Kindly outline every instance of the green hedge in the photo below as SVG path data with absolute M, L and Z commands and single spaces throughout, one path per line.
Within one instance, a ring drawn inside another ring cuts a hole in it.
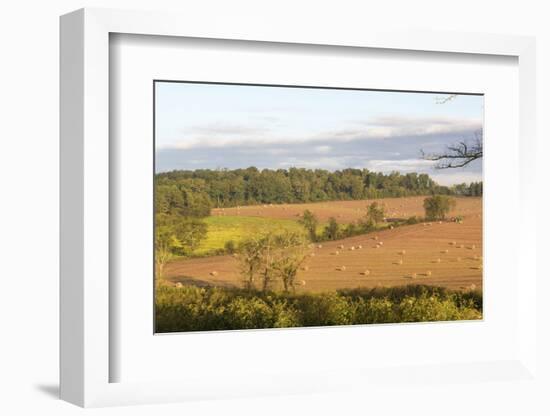
M 405 287 L 346 290 L 316 294 L 289 294 L 272 292 L 268 293 L 238 289 L 216 288 L 200 288 L 192 286 L 177 287 L 158 286 L 156 292 L 156 332 L 173 332 L 296 327 L 409 322 L 463 320 L 482 319 L 482 296 L 480 291 L 457 292 L 437 287 L 421 285 L 410 285 Z

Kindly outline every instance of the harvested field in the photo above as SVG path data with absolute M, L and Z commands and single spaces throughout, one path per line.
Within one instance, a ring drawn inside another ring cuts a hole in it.
M 456 209 L 450 214 L 464 216 L 463 223 L 446 222 L 403 226 L 341 240 L 322 243 L 322 249 L 316 246 L 310 250 L 316 255 L 309 258 L 308 265 L 299 271 L 297 281 L 306 281 L 305 285 L 296 287 L 297 291 L 319 292 L 343 288 L 387 286 L 397 286 L 417 283 L 447 287 L 453 289 L 482 289 L 482 207 L 480 198 L 458 198 Z M 169 282 L 200 285 L 241 286 L 237 259 L 231 256 L 216 256 L 204 258 L 178 260 L 166 266 L 166 276 Z M 285 205 L 261 207 L 241 207 L 237 213 L 237 208 L 225 209 L 228 215 L 241 215 L 259 212 L 258 216 L 272 216 L 278 219 L 293 219 L 305 209 L 311 209 L 322 221 L 333 215 L 342 222 L 356 220 L 363 215 L 367 201 L 344 201 L 315 204 Z M 380 200 L 386 207 L 387 212 L 401 218 L 423 214 L 422 203 L 425 197 L 412 197 Z M 331 255 L 338 250 L 338 256 Z
M 418 197 L 394 198 L 389 198 L 366 200 L 340 201 L 299 204 L 274 204 L 247 206 L 228 208 L 216 208 L 212 210 L 212 216 L 227 216 L 260 217 L 279 219 L 298 219 L 306 209 L 311 211 L 322 222 L 326 222 L 331 217 L 335 217 L 339 223 L 350 223 L 365 216 L 368 204 L 377 202 L 384 207 L 387 218 L 408 218 L 412 216 L 424 216 L 423 202 L 426 196 L 416 196 Z M 473 197 L 456 197 L 457 205 L 449 216 L 467 216 L 481 214 L 481 198 Z

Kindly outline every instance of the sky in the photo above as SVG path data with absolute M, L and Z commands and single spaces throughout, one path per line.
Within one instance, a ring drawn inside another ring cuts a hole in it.
M 295 167 L 327 169 L 332 171 L 348 168 L 366 168 L 373 171 L 388 173 L 392 171 L 427 173 L 442 186 L 482 180 L 482 165 L 480 159 L 461 169 L 435 170 L 433 162 L 422 159 L 420 151 L 435 153 L 443 151 L 447 145 L 463 140 L 472 140 L 483 124 L 483 95 L 459 95 L 443 104 L 444 93 L 391 92 L 383 91 L 278 87 L 262 86 L 155 82 L 155 124 L 156 172 L 182 170 L 256 167 L 275 169 Z

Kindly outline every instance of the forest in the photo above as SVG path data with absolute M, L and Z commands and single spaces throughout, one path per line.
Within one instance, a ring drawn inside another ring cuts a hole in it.
M 482 182 L 465 183 L 448 187 L 439 185 L 426 174 L 409 173 L 405 174 L 394 172 L 386 174 L 365 169 L 347 169 L 334 171 L 298 168 L 272 170 L 251 167 L 236 170 L 221 169 L 215 170 L 207 169 L 190 171 L 180 170 L 155 174 L 155 193 L 156 213 L 192 217 L 204 217 L 209 215 L 211 208 L 230 207 L 261 204 L 303 203 L 342 200 L 355 200 L 437 194 L 461 196 L 481 196 L 483 192 Z

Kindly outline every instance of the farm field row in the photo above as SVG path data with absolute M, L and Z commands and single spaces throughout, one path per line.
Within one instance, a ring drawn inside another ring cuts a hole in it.
M 314 245 L 307 263 L 298 274 L 297 280 L 303 284 L 297 287 L 297 291 L 319 292 L 344 288 L 387 286 L 396 286 L 418 283 L 448 287 L 454 289 L 480 289 L 482 285 L 482 237 L 481 198 L 459 198 L 455 209 L 450 215 L 461 215 L 465 218 L 461 224 L 450 222 L 411 225 Z M 166 276 L 169 282 L 200 285 L 242 286 L 237 259 L 229 255 L 203 258 L 181 259 L 166 265 Z M 321 204 L 302 204 L 283 210 L 282 206 L 262 207 L 262 214 L 273 227 L 289 226 L 299 227 L 291 212 L 301 213 L 305 209 L 310 209 L 323 220 L 339 211 L 345 213 L 349 222 L 357 208 L 366 206 L 366 201 L 341 201 Z M 381 200 L 387 203 L 387 210 L 404 205 L 409 215 L 422 215 L 422 197 Z M 257 232 L 264 229 L 260 225 L 255 229 L 250 227 L 249 219 L 243 219 L 242 229 Z M 223 219 L 234 221 L 237 216 L 229 216 L 225 219 L 223 215 L 215 218 L 223 226 Z M 242 233 L 237 228 L 232 231 L 236 235 Z M 277 217 L 269 220 L 268 213 Z M 232 208 L 229 212 L 234 212 L 238 208 Z
M 365 215 L 369 204 L 376 202 L 383 206 L 388 218 L 399 218 L 404 219 L 413 216 L 424 216 L 423 202 L 427 196 L 414 196 L 416 197 L 389 198 L 366 200 L 335 201 L 298 204 L 272 204 L 224 208 L 216 208 L 212 210 L 212 216 L 216 217 L 231 216 L 279 219 L 296 220 L 306 210 L 313 212 L 321 222 L 326 222 L 331 217 L 335 217 L 339 223 L 348 223 L 359 220 Z M 455 208 L 450 212 L 449 216 L 465 216 L 481 214 L 481 197 L 455 197 L 457 203 Z

